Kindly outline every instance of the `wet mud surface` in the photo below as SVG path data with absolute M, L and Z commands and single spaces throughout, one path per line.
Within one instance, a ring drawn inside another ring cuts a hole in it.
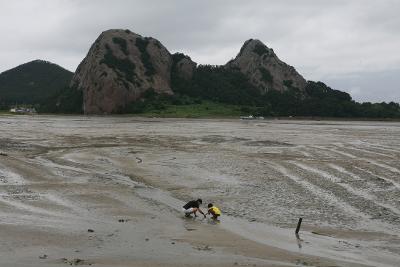
M 395 266 L 400 260 L 400 123 L 378 122 L 335 122 L 267 120 L 263 121 L 163 119 L 146 119 L 123 117 L 105 117 L 1 116 L 0 121 L 0 232 L 2 236 L 0 243 L 0 263 L 7 264 L 18 262 L 18 266 L 61 266 L 67 264 L 110 266 L 182 266 L 197 264 L 197 260 L 206 257 L 205 266 L 255 265 L 260 266 Z M 183 220 L 180 209 L 184 201 L 199 197 L 215 204 L 223 211 L 222 222 L 214 226 L 207 220 Z M 293 231 L 300 216 L 304 219 L 300 239 L 293 238 Z

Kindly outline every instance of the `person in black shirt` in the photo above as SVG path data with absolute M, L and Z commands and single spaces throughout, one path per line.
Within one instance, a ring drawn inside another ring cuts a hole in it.
M 188 217 L 193 213 L 196 218 L 197 216 L 197 211 L 199 211 L 206 219 L 206 216 L 202 210 L 200 208 L 201 203 L 202 205 L 202 200 L 200 199 L 196 199 L 198 200 L 194 200 L 190 201 L 183 206 L 183 211 L 186 217 Z

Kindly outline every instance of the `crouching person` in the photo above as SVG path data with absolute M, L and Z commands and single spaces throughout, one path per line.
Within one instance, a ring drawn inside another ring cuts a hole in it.
M 211 203 L 209 203 L 208 206 L 208 211 L 207 215 L 210 214 L 211 214 L 213 219 L 216 220 L 218 220 L 218 218 L 221 214 L 221 212 L 219 208 L 215 206 Z
M 198 200 L 194 200 L 190 201 L 183 206 L 183 211 L 186 217 L 190 217 L 191 214 L 194 214 L 195 217 L 197 217 L 197 211 L 201 213 L 204 217 L 205 219 L 206 217 L 206 216 L 202 210 L 200 208 L 201 203 L 202 205 L 202 200 L 200 199 L 196 199 Z

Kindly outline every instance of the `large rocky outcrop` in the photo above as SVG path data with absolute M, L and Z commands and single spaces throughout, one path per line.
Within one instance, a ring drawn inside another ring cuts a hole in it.
M 305 87 L 307 83 L 305 79 L 296 71 L 294 67 L 288 65 L 280 60 L 276 55 L 273 50 L 264 45 L 260 40 L 251 39 L 245 42 L 236 58 L 227 63 L 225 67 L 232 68 L 237 68 L 248 77 L 250 82 L 255 86 L 263 93 L 264 93 L 270 90 L 277 90 L 282 92 L 290 88 L 297 88 L 302 91 Z
M 195 72 L 197 64 L 191 60 L 189 56 L 179 53 L 172 55 L 158 40 L 133 33 L 128 30 L 109 30 L 102 33 L 93 44 L 85 58 L 78 67 L 71 82 L 71 87 L 83 91 L 83 109 L 86 114 L 105 114 L 123 112 L 127 105 L 140 99 L 145 91 L 151 89 L 160 94 L 173 94 L 171 82 L 172 77 L 173 85 L 190 83 Z M 272 90 L 284 91 L 290 88 L 304 89 L 307 81 L 292 67 L 281 61 L 272 50 L 265 46 L 261 41 L 251 39 L 245 42 L 239 54 L 224 66 L 240 70 L 249 80 L 256 87 L 263 93 Z
M 87 55 L 78 67 L 74 76 L 71 82 L 71 86 L 83 91 L 83 109 L 86 114 L 101 114 L 118 112 L 123 110 L 126 105 L 134 101 L 138 100 L 145 91 L 151 88 L 158 93 L 172 94 L 170 78 L 171 74 L 172 61 L 172 57 L 166 48 L 157 40 L 152 38 L 144 37 L 126 30 L 109 30 L 102 33 L 91 47 Z

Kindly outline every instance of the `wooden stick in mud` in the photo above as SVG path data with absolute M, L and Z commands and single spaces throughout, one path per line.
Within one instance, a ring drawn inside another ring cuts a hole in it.
M 295 233 L 298 234 L 299 232 L 302 221 L 302 218 L 299 218 L 299 219 L 296 229 Z

